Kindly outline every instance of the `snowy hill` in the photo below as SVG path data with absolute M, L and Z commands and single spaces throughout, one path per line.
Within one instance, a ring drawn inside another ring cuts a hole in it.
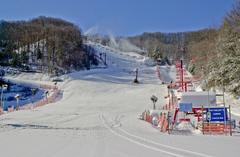
M 59 83 L 59 87 L 64 91 L 62 100 L 34 110 L 29 110 L 14 112 L 0 116 L 0 148 L 2 156 L 13 157 L 19 156 L 26 157 L 67 157 L 65 156 L 77 157 L 81 156 L 88 157 L 144 157 L 148 156 L 177 157 L 204 157 L 215 156 L 219 157 L 232 156 L 239 156 L 240 151 L 238 147 L 240 143 L 239 137 L 215 136 L 198 136 L 194 135 L 184 136 L 176 135 L 172 136 L 160 133 L 157 129 L 153 129 L 151 125 L 137 119 L 137 115 L 146 109 L 151 108 L 151 103 L 150 98 L 153 94 L 158 97 L 157 108 L 159 108 L 166 103 L 164 97 L 167 93 L 167 89 L 157 77 L 155 73 L 156 67 L 145 63 L 147 58 L 133 52 L 129 53 L 116 51 L 108 47 L 93 43 L 87 43 L 97 49 L 99 53 L 103 52 L 107 54 L 108 69 L 97 69 L 72 73 L 66 76 L 64 82 Z M 163 81 L 168 82 L 174 79 L 175 69 L 161 66 L 161 73 Z M 135 77 L 135 69 L 139 68 L 139 78 L 140 84 L 133 84 L 132 82 Z M 32 78 L 31 74 L 24 74 L 14 79 Z M 35 75 L 34 80 L 28 80 L 32 82 L 41 82 L 41 76 L 38 80 Z M 52 84 L 44 78 L 45 83 Z

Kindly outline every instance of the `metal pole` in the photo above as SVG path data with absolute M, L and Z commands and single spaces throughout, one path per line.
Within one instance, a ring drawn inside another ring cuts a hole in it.
M 104 53 L 104 55 L 105 65 L 107 65 L 106 60 L 106 53 Z
M 229 104 L 229 114 L 230 128 L 230 136 L 232 136 L 232 128 L 231 115 L 231 106 Z M 224 110 L 225 110 L 225 109 L 224 108 Z
M 224 112 L 224 129 L 226 126 L 226 117 L 225 119 L 226 115 L 225 108 L 226 108 L 225 101 L 225 92 L 224 83 L 222 81 L 223 89 L 223 98 Z
M 168 99 L 168 103 L 169 107 L 171 102 L 170 101 L 171 94 L 170 96 L 170 87 L 168 85 L 168 97 L 167 95 Z
M 138 67 L 136 70 L 136 81 L 138 77 Z
M 1 88 L 1 106 L 3 110 L 3 86 L 1 86 L 2 90 Z
M 208 98 L 207 96 L 208 102 L 208 107 L 210 107 L 209 98 L 210 100 L 209 95 L 209 87 L 207 81 L 208 78 L 206 78 L 205 83 L 206 83 L 206 87 L 208 92 Z
M 170 112 L 168 110 L 168 116 L 167 114 L 168 118 L 167 116 L 168 126 L 168 134 L 170 134 Z
M 203 109 L 203 105 L 201 111 L 202 109 L 202 132 L 204 136 L 204 118 Z
M 171 96 L 172 102 L 172 106 L 174 106 L 174 102 L 173 98 L 174 94 L 173 90 L 171 90 L 171 94 L 172 98 Z
M 16 110 L 20 109 L 19 108 L 19 102 L 17 97 L 17 105 Z
M 210 107 L 209 98 L 210 100 L 209 95 L 209 89 L 208 84 L 207 82 L 208 94 L 208 107 L 210 110 L 211 105 Z M 209 128 L 208 132 L 210 132 L 211 128 L 210 130 L 211 127 L 209 127 L 210 123 L 210 120 L 208 120 L 208 128 Z M 207 112 L 207 114 L 208 114 L 208 113 Z
M 182 92 L 184 89 L 183 85 L 184 87 L 183 80 L 183 61 L 181 59 L 181 65 L 180 63 L 181 67 L 181 80 Z

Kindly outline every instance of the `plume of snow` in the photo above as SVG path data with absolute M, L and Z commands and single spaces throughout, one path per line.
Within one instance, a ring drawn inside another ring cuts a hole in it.
M 93 35 L 98 33 L 99 29 L 99 27 L 98 26 L 94 26 L 92 27 L 91 27 L 84 32 L 84 35 Z
M 125 38 L 121 38 L 118 40 L 117 41 L 112 33 L 108 33 L 110 34 L 108 35 L 110 40 L 109 46 L 116 49 L 126 52 L 145 52 L 142 49 L 133 44 L 128 40 Z

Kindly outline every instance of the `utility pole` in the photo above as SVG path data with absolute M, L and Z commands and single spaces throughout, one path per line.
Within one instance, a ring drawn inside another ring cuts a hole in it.
M 181 76 L 180 77 L 181 81 L 182 91 L 184 91 L 184 86 L 183 77 L 184 73 L 183 75 L 184 71 L 183 73 L 183 62 L 181 58 L 180 64 L 180 68 L 181 74 L 180 73 Z

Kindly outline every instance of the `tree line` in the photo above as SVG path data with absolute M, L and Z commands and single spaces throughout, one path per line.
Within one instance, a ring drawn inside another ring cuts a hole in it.
M 187 63 L 193 58 L 197 58 L 195 57 L 206 55 L 205 53 L 207 49 L 205 44 L 210 44 L 214 42 L 215 38 L 214 36 L 217 34 L 217 30 L 213 29 L 204 29 L 198 31 L 188 32 L 166 33 L 157 32 L 155 33 L 144 33 L 141 35 L 130 37 L 128 37 L 128 41 L 129 40 L 134 44 L 143 49 L 147 49 L 148 53 L 148 56 L 153 58 L 155 59 L 167 57 L 167 58 L 171 58 L 173 60 L 183 59 L 185 63 Z M 201 49 L 199 48 L 202 47 Z
M 67 21 L 61 19 L 49 17 L 42 17 L 35 18 L 28 21 L 15 21 L 11 22 L 7 21 L 0 21 L 0 46 L 1 50 L 0 57 L 1 64 L 5 64 L 17 67 L 22 67 L 28 64 L 30 56 L 34 56 L 35 62 L 43 66 L 47 72 L 52 73 L 60 69 L 68 70 L 75 69 L 79 70 L 90 66 L 90 60 L 88 52 L 84 51 L 83 42 L 83 37 L 81 31 L 79 27 Z
M 237 1 L 236 3 L 230 12 L 228 12 L 224 19 L 223 23 L 218 31 L 218 35 L 216 39 L 215 50 L 215 56 L 207 65 L 205 73 L 206 73 L 207 86 L 208 88 L 221 87 L 225 88 L 225 90 L 229 91 L 235 95 L 235 96 L 239 96 L 240 94 L 240 1 Z

